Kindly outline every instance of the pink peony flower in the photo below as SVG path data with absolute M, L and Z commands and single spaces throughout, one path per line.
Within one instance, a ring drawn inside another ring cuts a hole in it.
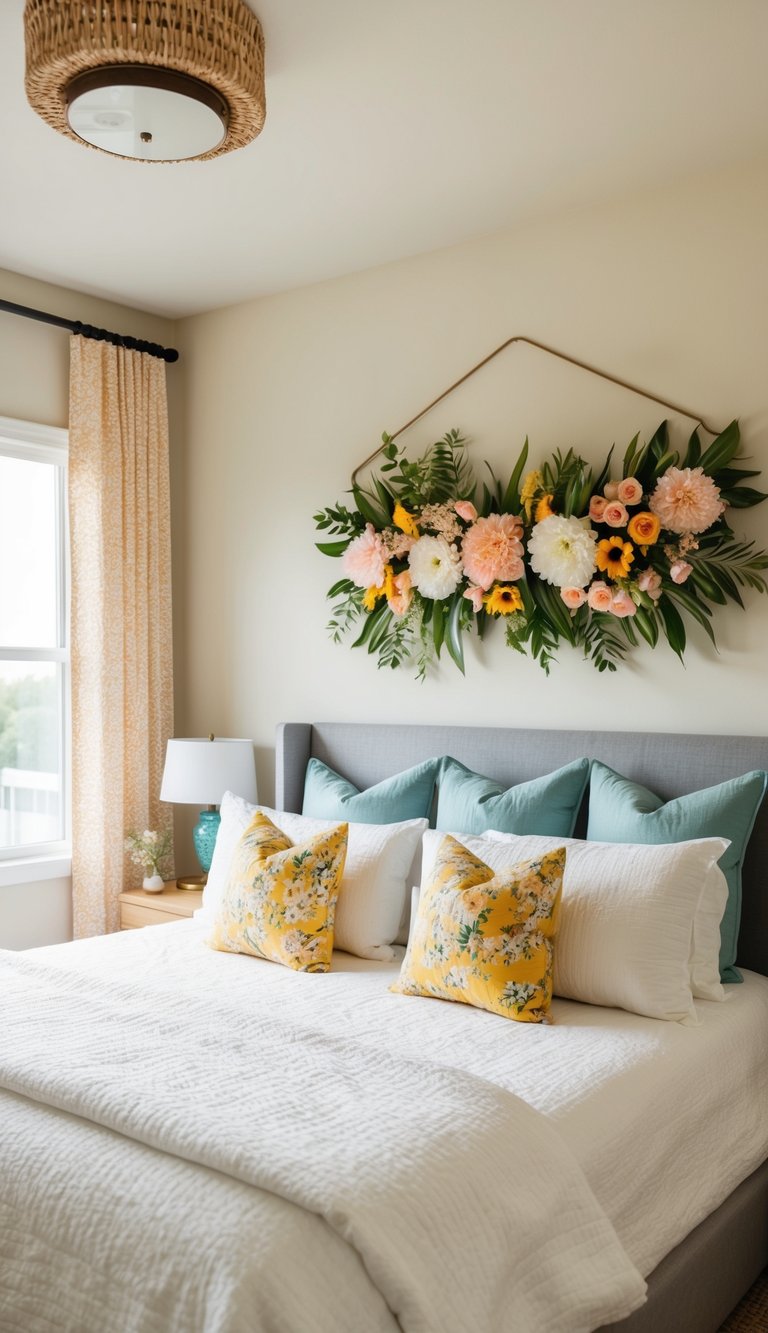
M 598 580 L 591 584 L 587 593 L 587 600 L 590 607 L 593 611 L 604 612 L 610 610 L 613 599 L 613 591 L 605 582 Z
M 720 500 L 720 491 L 714 482 L 700 467 L 680 469 L 671 466 L 659 480 L 649 502 L 650 510 L 656 514 L 664 528 L 676 533 L 698 533 L 706 530 L 719 518 L 726 505 Z
M 477 519 L 464 535 L 462 546 L 462 555 L 466 576 L 473 584 L 487 591 L 494 581 L 514 582 L 524 574 L 523 560 L 522 525 L 517 517 L 507 514 L 492 514 L 487 517 Z
M 477 510 L 472 502 L 467 500 L 460 500 L 455 502 L 454 508 L 459 517 L 466 522 L 473 523 L 477 518 Z
M 661 597 L 661 576 L 653 569 L 648 568 L 640 571 L 637 581 L 637 585 L 640 591 L 644 592 L 655 602 Z
M 635 615 L 637 608 L 635 603 L 630 595 L 627 591 L 620 589 L 615 592 L 612 599 L 609 610 L 615 616 L 622 618 Z
M 365 588 L 382 586 L 384 581 L 384 569 L 386 561 L 386 553 L 381 536 L 374 528 L 372 524 L 368 523 L 364 532 L 354 539 L 346 549 L 342 557 L 342 568 L 346 576 L 352 580 L 357 586 Z
M 603 516 L 608 502 L 604 496 L 597 495 L 593 495 L 590 500 L 589 509 L 589 517 L 592 521 L 599 522 L 603 521 Z
M 607 501 L 615 501 L 618 497 L 618 483 L 610 481 L 604 485 L 604 495 Z
M 675 560 L 670 568 L 670 577 L 675 584 L 683 584 L 688 578 L 692 571 L 692 567 L 688 562 L 681 560 Z
M 575 587 L 561 587 L 560 594 L 562 600 L 569 609 L 575 610 L 582 606 L 587 600 L 587 593 L 583 588 Z
M 473 610 L 477 612 L 481 611 L 483 607 L 483 589 L 479 587 L 469 587 L 464 592 L 463 596 L 471 601 Z
M 605 508 L 602 521 L 612 527 L 617 528 L 626 526 L 629 517 L 628 512 L 624 505 L 617 500 L 608 503 Z
M 628 477 L 618 483 L 617 492 L 617 497 L 619 501 L 625 505 L 636 505 L 642 500 L 643 490 L 641 484 L 633 477 Z
M 395 576 L 393 580 L 394 593 L 388 598 L 388 606 L 395 616 L 402 617 L 408 610 L 412 600 L 412 586 L 410 574 L 407 570 Z

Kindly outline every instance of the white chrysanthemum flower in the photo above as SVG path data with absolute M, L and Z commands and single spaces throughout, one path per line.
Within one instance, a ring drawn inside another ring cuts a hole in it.
M 528 551 L 531 569 L 548 583 L 558 587 L 584 587 L 589 581 L 596 567 L 595 544 L 595 533 L 578 518 L 554 515 L 544 519 L 534 526 L 528 542 Z
M 448 597 L 454 592 L 462 577 L 462 563 L 457 549 L 441 537 L 422 536 L 415 543 L 409 553 L 409 566 L 412 583 L 424 597 L 435 600 L 441 600 Z

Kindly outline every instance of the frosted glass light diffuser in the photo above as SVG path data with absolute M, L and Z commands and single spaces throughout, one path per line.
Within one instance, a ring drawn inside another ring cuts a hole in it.
M 253 740 L 222 738 L 180 738 L 169 740 L 160 794 L 160 800 L 197 805 L 219 805 L 225 792 L 229 791 L 254 804 L 257 800 L 257 790 Z
M 70 127 L 78 137 L 94 146 L 116 155 L 148 161 L 176 161 L 192 159 L 213 151 L 223 142 L 227 132 L 226 107 L 211 98 L 206 100 L 196 95 L 201 86 L 195 81 L 176 77 L 173 87 L 160 87 L 126 81 L 119 67 L 110 72 L 110 81 L 98 87 L 87 86 L 69 101 L 67 116 Z

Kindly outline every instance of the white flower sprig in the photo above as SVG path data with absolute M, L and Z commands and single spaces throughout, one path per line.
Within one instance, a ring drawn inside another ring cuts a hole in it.
M 160 874 L 162 864 L 170 854 L 171 848 L 171 833 L 167 830 L 162 833 L 154 830 L 145 830 L 140 833 L 132 832 L 128 833 L 125 840 L 125 850 L 129 853 L 131 861 L 136 865 L 155 874 Z

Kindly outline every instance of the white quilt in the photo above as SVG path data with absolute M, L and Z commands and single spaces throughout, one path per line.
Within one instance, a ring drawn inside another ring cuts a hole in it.
M 579 1333 L 632 1312 L 644 1299 L 644 1286 L 569 1149 L 548 1119 L 494 1082 L 434 1059 L 405 1057 L 337 1022 L 332 1033 L 311 1017 L 323 1005 L 325 977 L 291 974 L 263 961 L 210 955 L 197 934 L 170 925 L 94 945 L 0 956 L 0 1112 L 0 1327 L 8 1333 L 39 1333 L 52 1329 L 88 1333 L 385 1333 L 467 1333 Z M 173 941 L 184 939 L 190 968 L 186 986 L 174 992 L 158 963 Z M 386 994 L 386 973 L 378 973 L 383 999 L 392 1015 L 404 999 Z M 267 1004 L 249 981 L 276 987 Z M 216 976 L 218 992 L 203 980 Z

